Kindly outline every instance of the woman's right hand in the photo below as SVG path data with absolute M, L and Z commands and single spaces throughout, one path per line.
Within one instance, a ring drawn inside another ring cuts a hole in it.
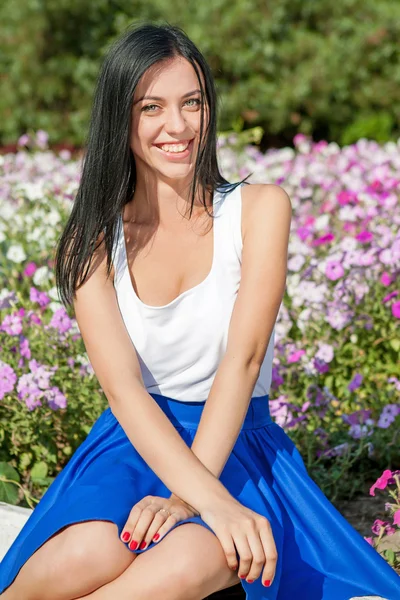
M 200 516 L 212 529 L 218 538 L 225 553 L 228 565 L 234 570 L 239 566 L 238 575 L 248 581 L 254 581 L 262 574 L 262 583 L 266 586 L 271 585 L 274 578 L 278 556 L 269 520 L 241 504 L 235 498 L 227 499 L 215 499 L 204 509 L 200 511 Z M 239 556 L 240 562 L 238 566 L 236 549 Z

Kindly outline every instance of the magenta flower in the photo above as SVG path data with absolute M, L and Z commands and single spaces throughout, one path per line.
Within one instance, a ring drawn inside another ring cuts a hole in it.
M 342 191 L 338 193 L 337 198 L 338 203 L 340 206 L 344 206 L 354 201 L 355 199 L 355 195 L 351 192 L 344 190 L 342 190 Z
M 385 271 L 382 275 L 380 280 L 382 284 L 386 287 L 390 285 L 392 283 L 392 279 L 391 275 L 387 272 Z
M 392 299 L 394 297 L 398 295 L 399 291 L 400 290 L 394 290 L 394 291 L 390 293 L 383 298 L 382 303 L 385 303 Z
M 392 474 L 390 470 L 385 470 L 382 474 L 373 485 L 370 489 L 370 495 L 375 496 L 375 488 L 380 489 L 382 490 L 386 488 L 388 484 L 388 481 L 392 478 Z
M 315 246 L 319 246 L 330 242 L 334 240 L 336 238 L 335 237 L 332 233 L 328 233 L 314 240 L 312 245 Z
M 394 525 L 398 525 L 400 528 L 400 509 L 399 509 L 394 513 L 393 518 L 393 523 Z
M 27 277 L 30 277 L 36 272 L 37 268 L 36 264 L 33 262 L 29 262 L 26 266 L 24 272 L 23 270 L 23 275 Z
M 377 518 L 371 528 L 371 530 L 375 535 L 379 535 L 382 529 L 386 530 L 386 527 L 389 526 L 389 523 L 381 520 Z
M 305 227 L 300 227 L 298 228 L 297 228 L 296 232 L 300 239 L 303 241 L 311 234 L 311 230 L 309 228 Z
M 400 301 L 396 301 L 398 302 L 393 303 L 391 308 L 393 316 L 398 319 L 400 319 Z
M 303 349 L 299 350 L 298 350 L 291 354 L 288 358 L 288 362 L 290 363 L 294 363 L 300 360 L 301 356 L 305 354 L 305 350 Z
M 371 537 L 364 537 L 365 540 L 372 546 L 373 546 L 373 538 Z
M 357 233 L 356 238 L 359 242 L 363 243 L 367 243 L 371 242 L 373 238 L 373 234 L 371 232 L 364 230 L 358 234 Z

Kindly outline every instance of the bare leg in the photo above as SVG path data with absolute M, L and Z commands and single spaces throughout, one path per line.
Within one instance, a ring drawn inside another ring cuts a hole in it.
M 133 562 L 137 555 L 131 553 L 119 538 L 116 524 L 106 521 L 88 521 L 83 523 L 74 524 L 63 529 L 48 540 L 35 552 L 23 566 L 14 581 L 1 596 L 1 600 L 68 600 L 92 592 L 117 577 Z
M 158 544 L 140 555 L 120 576 L 88 595 L 82 596 L 78 600 L 146 600 L 153 598 L 161 598 L 165 600 L 200 600 L 214 592 L 236 584 L 241 581 L 237 574 L 228 567 L 224 553 L 217 537 L 201 525 L 186 522 L 172 531 Z

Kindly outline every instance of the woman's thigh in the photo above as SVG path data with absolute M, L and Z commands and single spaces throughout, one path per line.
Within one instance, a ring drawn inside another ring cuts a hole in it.
M 132 565 L 128 567 L 120 577 L 106 585 L 98 594 L 89 595 L 87 600 L 102 600 L 106 598 L 117 598 L 121 600 L 132 600 L 132 589 L 136 590 L 134 598 L 163 598 L 163 600 L 189 600 L 203 598 L 214 592 L 234 585 L 240 582 L 238 575 L 229 568 L 221 545 L 217 537 L 211 532 L 199 524 L 189 523 L 183 523 L 167 534 L 160 542 L 139 555 Z
M 117 526 L 109 521 L 96 521 L 92 520 L 70 525 L 64 528 L 49 539 L 31 556 L 21 569 L 14 582 L 4 593 L 4 600 L 19 598 L 23 598 L 27 600 L 67 600 L 89 593 L 119 576 L 133 561 L 136 557 L 119 538 Z

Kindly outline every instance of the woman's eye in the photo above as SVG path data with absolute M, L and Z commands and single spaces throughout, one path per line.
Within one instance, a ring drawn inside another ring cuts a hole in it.
M 196 105 L 200 105 L 201 104 L 201 100 L 197 98 L 194 98 L 190 99 L 186 102 L 190 102 L 192 101 L 196 103 L 198 104 Z
M 154 111 L 149 109 L 154 108 L 152 107 L 158 108 L 158 106 L 154 104 L 150 105 L 148 105 L 142 108 L 142 111 L 147 112 L 154 112 Z M 186 101 L 185 104 L 188 102 L 195 102 L 197 106 L 201 104 L 201 100 L 197 98 L 193 98 Z
M 148 105 L 142 108 L 142 111 L 154 112 L 152 111 L 147 110 L 152 107 L 157 107 L 157 105 L 153 105 L 155 104 L 151 105 Z

